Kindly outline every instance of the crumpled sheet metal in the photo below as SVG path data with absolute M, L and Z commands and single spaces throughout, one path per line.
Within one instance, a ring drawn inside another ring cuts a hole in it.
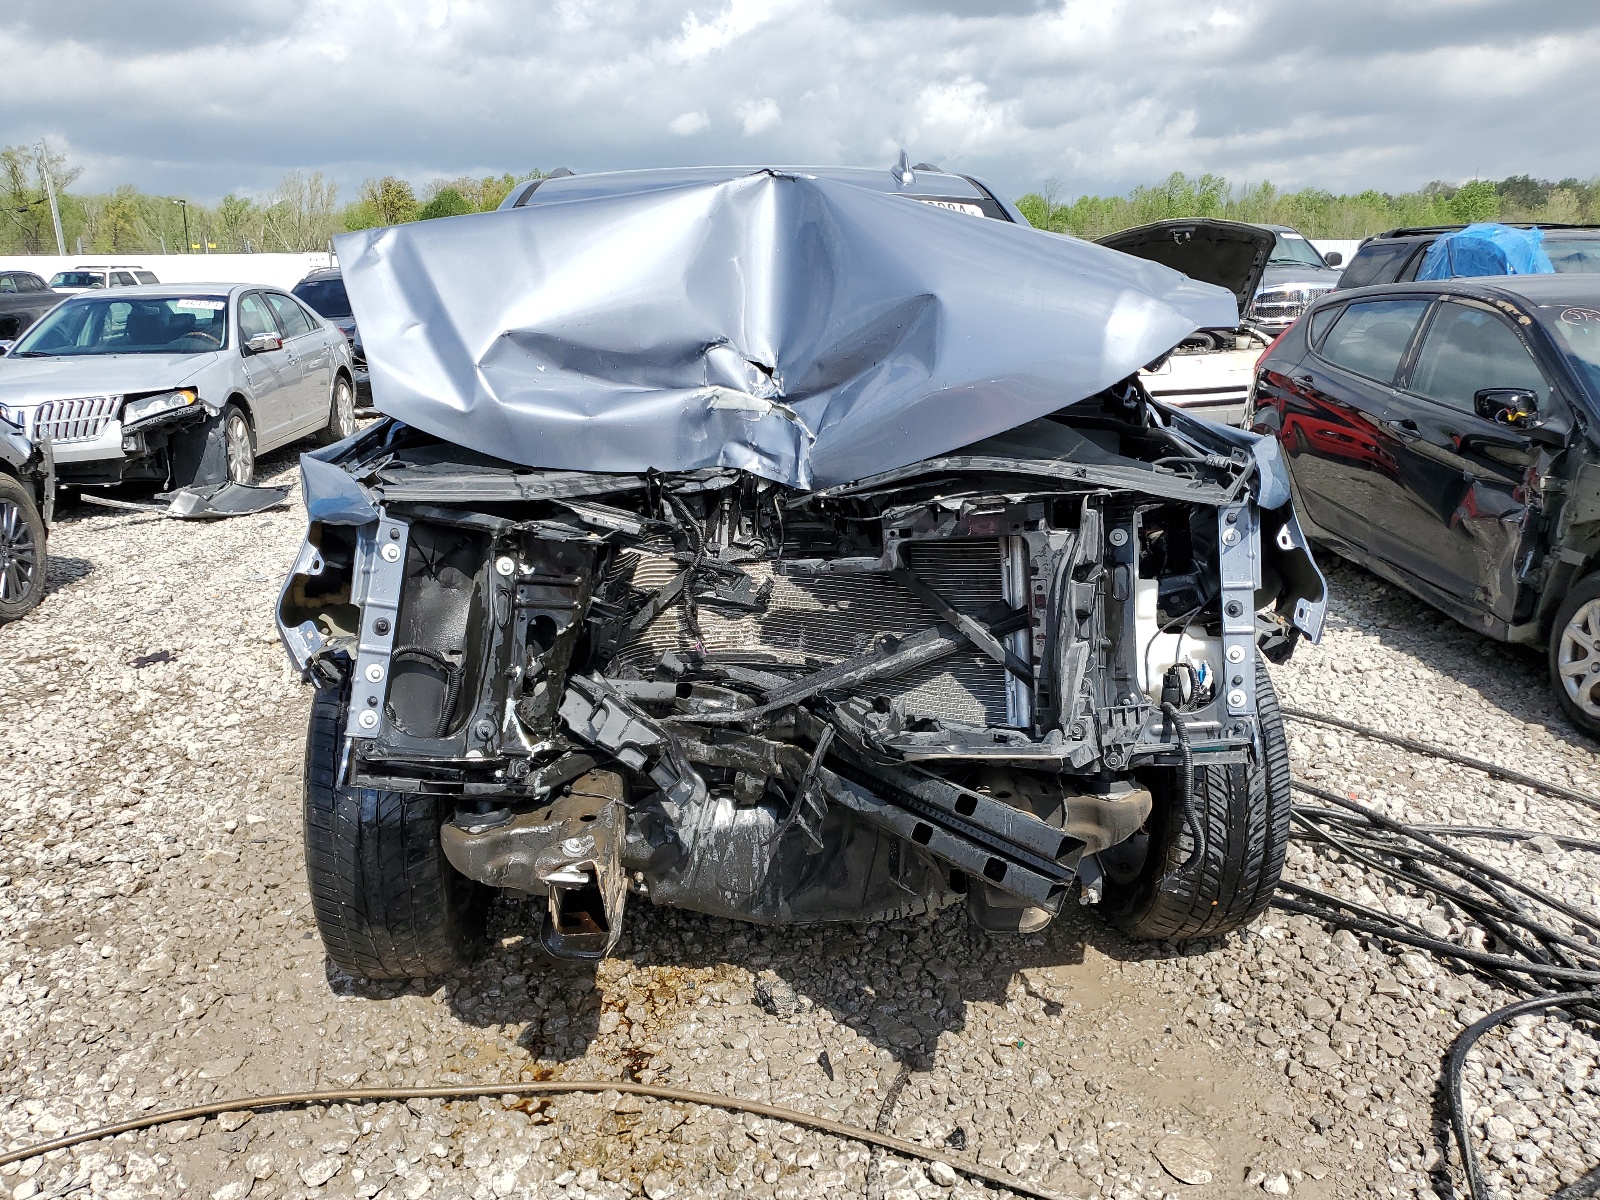
M 526 466 L 613 472 L 733 467 L 800 489 L 841 483 L 912 463 L 1009 429 L 1100 391 L 1165 353 L 1196 327 L 1229 327 L 1238 321 L 1234 296 L 1166 268 L 1069 237 L 953 212 L 834 181 L 763 171 L 653 190 L 345 234 L 334 242 L 366 347 L 378 409 L 441 438 Z

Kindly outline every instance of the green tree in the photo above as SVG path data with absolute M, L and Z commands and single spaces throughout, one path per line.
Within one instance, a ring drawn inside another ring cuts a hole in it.
M 1500 199 L 1494 183 L 1481 180 L 1474 180 L 1460 187 L 1448 202 L 1449 210 L 1455 221 L 1464 224 L 1494 220 L 1500 213 Z
M 392 225 L 416 220 L 418 209 L 418 204 L 414 190 L 409 183 L 394 176 L 386 176 L 379 180 L 369 179 L 363 182 L 358 202 L 368 206 L 378 225 Z
M 463 215 L 474 212 L 475 208 L 461 192 L 451 187 L 443 187 L 417 213 L 418 220 L 424 220 Z

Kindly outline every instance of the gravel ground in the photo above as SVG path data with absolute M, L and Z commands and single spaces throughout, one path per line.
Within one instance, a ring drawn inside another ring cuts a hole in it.
M 310 696 L 287 665 L 270 622 L 277 584 L 300 541 L 298 509 L 198 526 L 79 505 L 67 507 L 53 536 L 52 592 L 36 615 L 0 630 L 0 819 L 0 1135 L 9 1147 L 158 1107 L 267 1090 L 572 1077 L 633 1078 L 787 1104 L 965 1152 L 1069 1197 L 1450 1196 L 1453 1156 L 1434 1112 L 1438 1061 L 1461 1027 L 1510 997 L 1418 954 L 1398 954 L 1276 911 L 1247 933 L 1188 948 L 1128 943 L 1074 905 L 1040 937 L 989 941 L 957 914 L 883 926 L 776 932 L 636 905 L 617 955 L 591 971 L 541 959 L 526 904 L 498 907 L 492 954 L 458 977 L 373 988 L 330 971 L 310 918 L 299 832 L 300 746 Z M 581 1098 L 344 1106 L 168 1126 L 0 1170 L 11 1195 L 264 1197 L 773 1196 L 977 1197 L 979 1188 L 950 1174 L 778 1123 L 611 1094 Z M 1488 643 L 1360 572 L 1328 563 L 1335 597 L 1329 637 L 1275 672 L 1286 702 L 1444 743 L 1589 792 L 1600 792 L 1596 748 L 1559 718 L 1537 656 Z M 1481 1152 L 1505 1195 L 1547 1196 L 1600 1160 L 1600 1046 L 1562 1020 L 1529 1020 L 1484 1041 L 1468 1076 Z M 1592 816 L 1520 789 L 1303 724 L 1291 728 L 1297 772 L 1406 818 L 1588 831 Z M 1591 855 L 1473 846 L 1577 904 L 1600 908 L 1600 870 Z M 1447 929 L 1453 916 L 1294 847 L 1291 875 Z M 262 465 L 289 480 L 290 455 Z

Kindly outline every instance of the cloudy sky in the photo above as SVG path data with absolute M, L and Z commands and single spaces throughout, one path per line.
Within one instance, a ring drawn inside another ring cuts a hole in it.
M 1122 191 L 1179 170 L 1337 189 L 1410 190 L 1430 180 L 1527 173 L 1550 178 L 1600 175 L 1600 144 L 1590 133 L 1600 101 L 1600 4 L 1585 0 L 511 0 L 5 0 L 0 57 L 7 65 L 0 145 L 46 139 L 84 169 L 77 188 L 94 191 L 121 183 L 210 201 L 230 190 L 265 192 L 291 167 L 323 169 L 352 196 L 363 176 L 393 173 L 414 179 L 565 166 L 578 171 L 691 163 L 890 164 L 904 145 L 913 159 L 980 174 L 1013 196 L 1055 178 L 1063 196 Z

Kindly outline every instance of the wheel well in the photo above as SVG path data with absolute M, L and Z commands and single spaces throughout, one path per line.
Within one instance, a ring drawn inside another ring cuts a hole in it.
M 354 383 L 352 374 L 347 368 L 341 365 L 335 372 L 335 379 L 343 378 L 351 387 L 354 391 Z
M 250 427 L 253 438 L 256 432 L 256 425 L 253 412 L 248 401 L 242 394 L 234 393 L 228 397 L 227 404 L 232 404 L 240 409 Z

